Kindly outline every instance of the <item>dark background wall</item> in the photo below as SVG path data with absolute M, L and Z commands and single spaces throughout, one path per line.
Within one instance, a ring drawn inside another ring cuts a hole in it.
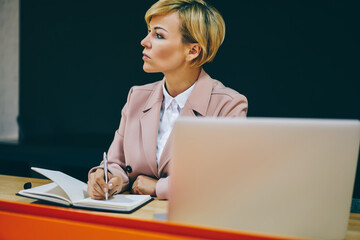
M 93 0 L 70 0 L 58 1 L 35 0 L 21 1 L 20 26 L 20 109 L 19 121 L 21 132 L 21 145 L 16 147 L 3 149 L 3 156 L 7 156 L 9 164 L 20 158 L 24 171 L 31 165 L 57 168 L 85 180 L 88 168 L 98 164 L 101 158 L 101 152 L 107 149 L 119 124 L 121 110 L 131 86 L 144 84 L 161 79 L 162 74 L 145 74 L 142 69 L 142 48 L 139 41 L 148 33 L 144 18 L 145 11 L 156 1 L 143 0 L 131 1 L 106 0 L 101 2 Z M 210 1 L 222 14 L 226 23 L 226 38 L 214 62 L 206 65 L 205 70 L 213 77 L 248 97 L 249 103 L 249 116 L 360 119 L 359 76 L 359 4 L 355 1 L 261 1 L 257 0 L 235 1 L 224 1 L 214 0 Z M 360 198 L 358 182 L 353 196 Z

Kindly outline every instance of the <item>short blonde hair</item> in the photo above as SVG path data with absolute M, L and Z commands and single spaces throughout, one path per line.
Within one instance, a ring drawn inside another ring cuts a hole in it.
M 192 67 L 200 67 L 204 64 L 213 60 L 217 52 L 225 37 L 225 23 L 220 13 L 213 7 L 209 5 L 203 0 L 159 0 L 145 13 L 145 20 L 148 26 L 153 16 L 164 15 L 171 13 L 178 12 L 181 23 L 182 42 L 185 44 L 194 43 L 198 43 L 201 48 L 200 54 L 191 64 Z

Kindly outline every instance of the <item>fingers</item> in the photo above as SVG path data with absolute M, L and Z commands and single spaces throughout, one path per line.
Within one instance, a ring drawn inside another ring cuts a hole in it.
M 136 194 L 145 195 L 143 191 L 142 193 L 142 190 L 138 187 L 133 185 L 132 190 L 131 188 L 131 193 L 134 194 Z
M 141 190 L 141 175 L 137 177 L 132 186 L 131 193 L 134 194 L 143 194 Z
M 108 189 L 108 187 L 105 181 L 104 174 L 104 170 L 102 169 L 98 169 L 95 173 L 95 180 L 98 185 L 99 189 L 99 192 L 103 193 L 105 197 L 105 191 L 109 190 Z
M 104 197 L 102 193 L 100 193 L 92 188 L 88 186 L 88 191 L 89 195 L 92 199 L 99 200 L 105 199 L 104 198 Z
M 139 175 L 133 183 L 131 193 L 136 194 L 150 195 L 155 196 L 156 194 L 156 184 L 158 180 L 152 178 L 147 176 L 141 175 Z
M 117 176 L 113 176 L 112 174 L 107 175 L 109 176 L 108 188 L 109 190 L 109 196 L 111 196 L 115 194 L 120 192 L 120 189 L 119 189 L 121 185 L 121 178 Z
M 92 199 L 98 199 L 96 200 L 102 199 L 104 198 L 102 192 L 101 194 L 100 188 L 94 180 L 89 180 L 88 182 L 87 191 L 89 195 Z
M 119 176 L 115 176 L 110 173 L 108 175 L 109 180 L 107 185 L 104 179 L 104 169 L 98 169 L 93 173 L 91 173 L 89 178 L 88 185 L 88 192 L 91 198 L 98 200 L 105 199 L 105 193 L 108 192 L 108 195 L 111 196 L 115 194 L 120 193 L 121 189 L 122 180 Z M 140 194 L 147 195 L 156 196 L 156 185 L 158 180 L 144 175 L 139 175 L 134 182 L 132 186 L 131 193 L 136 194 Z
M 88 183 L 88 192 L 91 198 L 99 200 L 100 199 L 104 199 L 105 197 L 105 190 L 103 189 L 107 189 L 107 186 L 104 180 L 104 170 L 102 169 L 97 169 L 95 172 L 90 174 L 90 177 Z

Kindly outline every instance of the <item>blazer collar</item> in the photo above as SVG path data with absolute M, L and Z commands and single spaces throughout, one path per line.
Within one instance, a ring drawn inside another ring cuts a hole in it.
M 184 107 L 185 108 L 190 108 L 198 113 L 203 116 L 205 116 L 207 111 L 208 106 L 210 99 L 213 86 L 212 85 L 212 78 L 202 69 L 201 69 L 197 82 L 194 87 Z M 153 91 L 146 104 L 144 105 L 143 112 L 145 112 L 152 108 L 158 101 L 162 102 L 163 98 L 163 91 L 162 87 L 165 81 L 165 76 L 161 81 L 157 82 L 157 83 Z
M 160 102 L 162 102 L 163 98 L 162 85 L 164 84 L 165 78 L 163 78 L 163 80 L 157 82 L 155 87 L 152 92 L 145 105 L 144 104 L 143 112 L 145 112 L 152 108 L 154 105 Z
M 184 107 L 185 108 L 190 108 L 202 116 L 205 116 L 207 111 L 210 100 L 212 89 L 213 88 L 212 83 L 212 79 L 202 68 L 195 86 Z

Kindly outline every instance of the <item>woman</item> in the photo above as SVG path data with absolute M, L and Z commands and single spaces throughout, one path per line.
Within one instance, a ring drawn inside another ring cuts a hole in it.
M 127 190 L 137 194 L 148 194 L 163 199 L 168 199 L 169 164 L 171 157 L 171 132 L 174 122 L 178 116 L 214 116 L 245 117 L 247 112 L 247 98 L 232 89 L 227 88 L 218 81 L 210 78 L 201 67 L 204 63 L 212 61 L 225 36 L 225 25 L 223 19 L 216 9 L 208 5 L 202 0 L 159 0 L 147 11 L 145 18 L 148 28 L 148 35 L 140 42 L 143 47 L 144 71 L 149 73 L 154 72 L 161 72 L 165 75 L 163 80 L 142 86 L 133 87 L 129 93 L 127 101 L 122 111 L 120 126 L 108 151 L 109 169 L 109 181 L 108 186 L 104 180 L 103 162 L 99 167 L 91 169 L 89 173 L 88 192 L 93 199 L 104 199 L 107 191 L 111 195 Z

